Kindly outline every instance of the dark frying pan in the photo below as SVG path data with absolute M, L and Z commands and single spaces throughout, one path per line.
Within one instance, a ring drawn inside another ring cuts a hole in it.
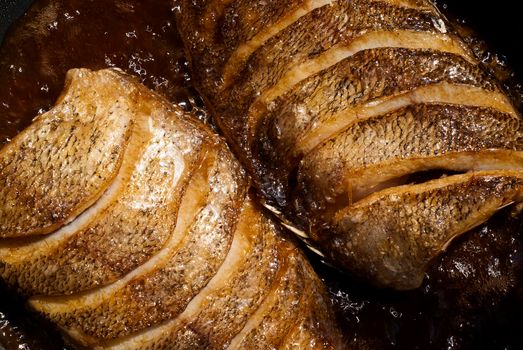
M 487 41 L 491 49 L 506 56 L 511 67 L 517 72 L 519 76 L 523 78 L 523 23 L 518 8 L 518 2 L 507 0 L 500 0 L 496 2 L 475 0 L 448 0 L 437 2 L 441 9 L 451 17 L 464 20 L 478 32 L 478 36 Z M 0 286 L 0 349 L 10 349 L 19 348 L 17 344 L 25 344 L 30 349 L 61 349 L 56 333 L 50 333 L 46 327 L 41 327 L 39 322 L 33 320 L 33 316 L 27 317 L 24 308 L 9 295 L 5 295 L 3 290 Z M 27 10 L 33 1 L 29 0 L 0 0 L 0 42 L 2 41 L 9 26 Z M 383 297 L 380 295 L 375 298 L 387 301 L 375 307 L 380 308 L 376 313 L 395 314 L 395 310 L 381 311 L 382 305 L 389 303 L 396 303 L 398 298 L 409 299 L 415 309 L 417 304 L 410 299 L 410 295 L 399 297 L 395 295 Z M 384 324 L 391 329 L 385 329 L 385 334 L 395 334 L 395 323 Z M 13 339 L 12 343 L 5 343 L 3 334 L 11 332 Z M 336 275 L 331 271 L 322 271 L 328 278 L 337 279 Z M 495 344 L 503 348 L 510 343 L 493 341 L 490 345 Z M 507 331 L 510 335 L 515 332 L 510 327 L 511 320 L 507 320 Z M 519 348 L 514 346 L 521 343 L 517 340 L 507 348 Z M 361 307 L 353 300 L 347 300 L 353 302 L 349 307 Z M 375 291 L 363 289 L 360 294 L 371 293 Z M 389 348 L 395 348 L 391 339 Z M 376 333 L 382 332 L 377 326 Z M 497 337 L 503 337 L 502 333 L 498 333 Z M 451 344 L 447 344 L 449 349 L 453 348 Z M 361 319 L 362 323 L 370 321 Z M 116 0 L 105 0 L 109 3 Z M 327 268 L 319 267 L 319 271 Z M 490 347 L 484 343 L 483 347 Z M 435 329 L 441 326 L 435 325 Z M 433 337 L 439 337 L 436 333 Z
M 34 0 L 0 0 L 0 42 L 2 42 L 6 31 L 9 25 L 13 22 L 24 13 L 33 1 Z

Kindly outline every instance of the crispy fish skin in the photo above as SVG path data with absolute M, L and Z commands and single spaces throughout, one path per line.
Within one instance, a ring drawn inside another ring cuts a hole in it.
M 463 175 L 452 176 L 417 185 L 395 187 L 372 195 L 362 201 L 337 212 L 334 219 L 335 223 L 324 236 L 321 231 L 316 238 L 324 250 L 335 260 L 343 260 L 353 266 L 355 272 L 366 275 L 371 274 L 375 281 L 380 281 L 381 285 L 403 290 L 415 288 L 421 284 L 428 263 L 450 244 L 454 238 L 483 223 L 498 210 L 516 201 L 521 201 L 523 193 L 523 176 L 522 172 L 499 171 L 497 172 L 474 172 Z
M 50 111 L 38 117 L 34 123 L 0 151 L 0 196 L 2 200 L 0 207 L 0 237 L 21 237 L 48 234 L 73 220 L 76 216 L 95 202 L 114 179 L 119 169 L 133 123 L 128 117 L 128 112 L 132 108 L 129 104 L 129 96 L 123 95 L 124 99 L 110 104 L 113 90 L 119 87 L 108 80 L 104 90 L 88 90 L 81 80 L 73 79 L 69 74 L 66 83 L 67 96 L 61 96 L 56 106 Z M 99 105 L 90 104 L 93 99 L 107 102 Z
M 30 307 L 55 324 L 79 346 L 96 349 L 222 349 L 231 344 L 240 344 L 254 333 L 259 347 L 264 348 L 285 343 L 289 337 L 288 332 L 299 327 L 305 331 L 293 336 L 292 344 L 322 344 L 321 348 L 344 349 L 345 345 L 323 285 L 295 244 L 248 194 L 250 181 L 222 139 L 188 113 L 169 103 L 119 71 L 111 69 L 95 72 L 82 69 L 69 72 L 70 86 L 82 86 L 81 96 L 96 96 L 92 91 L 113 91 L 104 98 L 83 101 L 99 111 L 98 119 L 106 116 L 99 104 L 119 106 L 124 100 L 130 107 L 119 116 L 131 125 L 120 167 L 102 195 L 68 224 L 43 237 L 29 239 L 22 237 L 0 239 L 0 274 L 6 283 L 26 296 Z M 94 121 L 87 123 L 76 120 L 87 135 L 101 127 Z M 68 152 L 64 163 L 79 159 L 74 152 Z M 65 89 L 63 99 L 79 91 Z M 77 142 L 89 144 L 91 140 L 78 138 Z M 38 134 L 38 124 L 28 129 Z M 39 184 L 24 183 L 27 189 Z
M 185 311 L 151 348 L 170 348 L 176 342 L 176 348 L 183 349 L 190 349 L 192 344 L 204 342 L 211 348 L 226 348 L 230 340 L 229 335 L 238 333 L 267 296 L 279 265 L 279 261 L 283 258 L 276 243 L 273 231 L 267 229 L 266 224 L 263 219 L 253 215 L 253 208 L 248 203 L 241 212 L 235 234 L 235 239 L 243 242 L 239 244 L 245 253 L 239 259 L 230 254 L 237 268 L 230 269 L 223 279 L 215 279 L 209 284 L 213 287 L 211 291 L 207 290 L 203 291 L 204 298 L 198 300 L 197 311 L 194 305 L 189 305 Z M 261 231 L 261 235 L 250 237 L 251 228 Z M 210 321 L 221 317 L 222 323 L 214 324 Z
M 275 86 L 284 77 L 285 73 L 302 63 L 312 60 L 337 45 L 352 41 L 363 33 L 397 27 L 404 30 L 427 32 L 434 32 L 433 19 L 431 14 L 421 13 L 407 9 L 399 9 L 376 1 L 377 7 L 372 7 L 372 13 L 365 13 L 366 1 L 349 2 L 345 1 L 339 1 L 329 6 L 325 6 L 315 10 L 311 15 L 305 16 L 270 40 L 251 56 L 245 64 L 245 69 L 239 72 L 233 84 L 217 96 L 216 103 L 218 112 L 227 112 L 244 119 L 242 123 L 225 125 L 233 131 L 241 125 L 248 126 L 249 108 L 255 101 L 259 93 Z M 236 137 L 248 137 L 252 131 L 244 128 L 234 132 Z M 317 23 L 322 23 L 322 35 L 316 35 L 316 30 Z M 385 13 L 386 17 L 382 21 L 378 18 Z M 233 111 L 228 111 L 233 105 L 237 109 Z M 380 8 L 385 6 L 389 11 Z
M 24 294 L 61 295 L 105 285 L 115 281 L 142 264 L 161 249 L 171 234 L 176 222 L 169 219 L 179 208 L 180 193 L 184 192 L 189 177 L 196 162 L 192 157 L 198 153 L 198 144 L 194 145 L 194 152 L 181 159 L 180 154 L 180 140 L 159 130 L 170 126 L 153 127 L 154 136 L 150 137 L 133 165 L 133 169 L 126 179 L 122 180 L 121 190 L 114 194 L 112 203 L 94 215 L 85 223 L 76 228 L 74 234 L 53 244 L 48 239 L 33 243 L 30 252 L 23 242 L 17 250 L 13 245 L 0 264 L 0 275 Z M 146 134 L 150 132 L 144 128 L 136 132 Z
M 318 215 L 340 196 L 346 204 L 350 199 L 354 202 L 375 191 L 377 187 L 388 181 L 399 179 L 411 174 L 436 168 L 457 171 L 497 169 L 511 169 L 514 165 L 523 167 L 523 160 L 521 151 L 523 125 L 517 118 L 493 109 L 453 105 L 428 104 L 424 105 L 412 105 L 381 117 L 360 121 L 314 150 L 301 160 L 297 188 L 308 211 Z
M 458 55 L 430 50 L 416 50 L 401 48 L 382 48 L 378 49 L 362 51 L 332 67 L 310 77 L 273 102 L 264 118 L 271 129 L 267 131 L 268 135 L 264 136 L 262 131 L 258 132 L 262 137 L 269 137 L 274 147 L 274 152 L 285 157 L 295 158 L 298 156 L 292 153 L 303 134 L 310 128 L 328 118 L 332 118 L 356 106 L 387 96 L 395 96 L 419 87 L 445 82 L 455 84 L 476 86 L 491 91 L 500 91 L 498 84 L 479 67 L 468 62 Z
M 323 119 L 342 118 L 344 114 L 349 118 L 351 109 L 385 96 L 395 96 L 419 87 L 444 82 L 481 87 L 487 90 L 499 91 L 497 83 L 478 67 L 456 55 L 428 50 L 413 50 L 397 48 L 385 48 L 361 52 L 307 79 L 276 100 L 269 106 L 257 131 L 258 139 L 252 143 L 253 154 L 266 168 L 275 159 L 280 168 L 278 183 L 285 187 L 289 181 L 288 177 L 283 177 L 297 167 L 303 153 L 299 148 L 300 140 L 306 132 L 322 124 Z M 355 114 L 364 118 L 363 114 Z
M 133 129 L 122 166 L 107 204 L 99 208 L 95 203 L 94 213 L 85 215 L 86 219 L 80 217 L 81 225 L 74 221 L 65 230 L 70 234 L 59 234 L 30 243 L 8 244 L 0 253 L 0 276 L 24 295 L 60 295 L 73 293 L 112 283 L 145 262 L 162 248 L 177 222 L 167 219 L 178 211 L 180 193 L 184 192 L 188 180 L 197 162 L 194 158 L 198 153 L 202 140 L 200 136 L 189 139 L 176 131 L 185 129 L 183 125 L 167 120 L 169 111 L 158 101 L 144 98 L 139 86 L 113 71 L 96 75 L 80 70 L 69 73 L 70 79 L 106 88 L 105 82 L 109 77 L 120 84 L 112 87 L 128 92 L 119 94 L 112 104 L 124 101 L 131 108 L 124 113 L 133 117 Z M 88 102 L 97 108 L 99 103 L 111 105 L 111 100 L 93 100 Z M 65 93 L 65 99 L 78 92 L 73 89 Z M 190 127 L 185 127 L 187 132 L 191 131 Z
M 300 259 L 296 257 L 295 252 L 290 251 L 283 254 L 284 258 L 279 265 L 281 265 L 266 298 L 241 332 L 236 335 L 229 345 L 230 349 L 262 349 L 269 345 L 276 348 L 283 340 L 284 336 L 294 325 L 281 323 L 279 319 L 281 316 L 284 319 L 295 313 L 302 312 L 301 308 L 306 307 L 306 303 L 302 301 L 309 293 L 308 289 L 312 286 L 303 283 L 304 280 L 303 275 L 307 273 L 306 266 L 300 265 Z
M 423 172 L 442 172 L 450 177 L 487 170 L 513 182 L 514 193 L 518 192 L 520 174 L 523 170 L 521 117 L 505 91 L 429 0 L 401 1 L 389 0 L 307 1 L 263 1 L 250 12 L 248 0 L 234 0 L 222 2 L 212 21 L 199 21 L 199 15 L 211 11 L 218 2 L 180 0 L 177 22 L 192 67 L 195 84 L 206 101 L 227 141 L 252 177 L 267 206 L 297 233 L 321 250 L 339 267 L 364 277 L 376 285 L 401 289 L 415 288 L 421 284 L 421 273 L 435 256 L 445 250 L 446 244 L 430 245 L 431 235 L 439 235 L 437 225 L 450 229 L 465 217 L 450 216 L 437 222 L 430 210 L 411 211 L 405 219 L 420 223 L 415 234 L 405 230 L 399 221 L 390 222 L 383 234 L 404 236 L 405 240 L 416 240 L 420 251 L 416 259 L 408 259 L 409 252 L 390 253 L 392 270 L 380 265 L 365 264 L 373 253 L 379 261 L 380 251 L 364 253 L 364 249 L 346 249 L 343 244 L 323 244 L 335 240 L 350 242 L 359 228 L 340 224 L 340 215 L 348 217 L 353 209 L 372 218 L 374 207 L 364 199 L 394 189 L 418 185 L 409 183 Z M 449 200 L 466 200 L 468 190 L 454 191 L 446 187 L 436 195 Z M 369 235 L 370 244 L 358 239 L 357 244 L 380 245 L 380 237 Z M 488 183 L 480 181 L 466 188 L 473 194 Z M 464 226 L 470 228 L 482 222 L 484 216 L 472 215 L 468 219 L 478 221 Z M 425 206 L 421 193 L 410 206 Z M 379 221 L 371 221 L 377 230 L 384 230 Z M 447 233 L 450 238 L 466 233 L 462 231 Z M 492 201 L 497 203 L 496 192 L 492 192 Z M 398 201 L 388 206 L 406 205 Z M 432 192 L 423 195 L 433 198 Z
M 182 227 L 181 232 L 172 234 L 172 239 L 162 248 L 162 255 L 155 256 L 143 267 L 143 271 L 135 271 L 136 276 L 129 275 L 114 285 L 86 294 L 81 298 L 73 297 L 58 298 L 52 297 L 47 299 L 37 297 L 29 301 L 34 307 L 44 312 L 46 317 L 58 325 L 70 329 L 75 335 L 95 344 L 97 339 L 108 340 L 130 335 L 135 332 L 178 316 L 216 273 L 230 250 L 234 220 L 234 216 L 238 214 L 246 188 L 246 182 L 238 178 L 238 169 L 234 169 L 229 153 L 213 147 L 205 152 L 205 158 L 189 183 L 179 214 L 190 217 Z M 173 295 L 168 295 L 171 290 L 179 291 Z M 216 213 L 222 213 L 217 219 Z
M 239 47 L 238 46 L 251 40 L 257 34 L 265 28 L 273 25 L 290 11 L 305 4 L 299 0 L 285 0 L 277 2 L 263 2 L 252 0 L 246 1 L 233 1 L 230 6 L 224 8 L 223 18 L 225 18 L 224 25 L 221 30 L 223 36 L 228 48 L 231 52 Z
M 368 0 L 355 1 L 339 1 L 317 8 L 282 30 L 270 39 L 249 57 L 248 61 L 238 66 L 233 84 L 224 91 L 223 71 L 225 58 L 230 49 L 221 39 L 221 20 L 216 19 L 209 25 L 206 21 L 203 30 L 197 30 L 201 25 L 197 19 L 200 12 L 191 4 L 181 1 L 182 9 L 190 6 L 194 13 L 182 10 L 178 22 L 190 52 L 199 52 L 198 59 L 191 59 L 194 66 L 194 74 L 202 92 L 219 114 L 228 113 L 228 117 L 216 120 L 222 125 L 223 131 L 243 143 L 249 132 L 245 127 L 248 108 L 259 93 L 277 83 L 286 71 L 299 64 L 317 56 L 336 45 L 351 41 L 360 34 L 375 30 L 384 30 L 396 28 L 418 32 L 437 33 L 438 29 L 434 24 L 437 18 L 433 11 L 423 11 L 395 6 L 386 1 L 376 1 L 369 11 Z M 209 6 L 213 2 L 204 2 L 199 6 L 205 8 L 205 3 Z
M 343 349 L 347 347 L 340 341 L 337 328 L 331 328 L 334 316 L 329 310 L 328 299 L 322 286 L 310 265 L 304 263 L 304 256 L 290 241 L 278 245 L 274 245 L 274 223 L 266 218 L 255 215 L 256 206 L 252 203 L 246 203 L 241 213 L 232 249 L 224 265 L 239 264 L 244 266 L 240 269 L 225 269 L 219 272 L 202 292 L 200 296 L 196 297 L 179 318 L 155 328 L 156 337 L 141 333 L 122 342 L 112 342 L 108 349 L 188 349 L 202 348 L 215 349 L 263 349 L 281 347 L 289 343 L 298 348 L 329 349 Z M 257 333 L 257 343 L 251 345 L 247 340 L 252 332 Z M 252 228 L 261 229 L 262 237 L 251 237 Z M 258 294 L 253 287 L 263 285 L 263 294 Z M 245 309 L 252 312 L 249 320 L 241 313 Z M 299 330 L 306 330 L 307 336 L 295 337 Z M 224 323 L 214 321 L 218 315 L 222 315 Z M 235 252 L 239 250 L 248 252 L 243 257 Z M 264 270 L 259 279 L 254 270 Z M 272 245 L 271 249 L 260 249 L 261 245 Z M 303 283 L 314 279 L 314 283 Z M 305 289 L 295 289 L 302 285 Z M 230 337 L 231 329 L 235 336 Z M 277 306 L 276 309 L 265 304 Z M 294 322 L 285 322 L 290 318 Z

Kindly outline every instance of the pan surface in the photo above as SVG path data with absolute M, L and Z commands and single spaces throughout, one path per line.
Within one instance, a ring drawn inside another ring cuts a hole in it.
M 2 42 L 4 37 L 5 33 L 10 25 L 18 18 L 24 14 L 34 0 L 0 0 L 0 42 Z

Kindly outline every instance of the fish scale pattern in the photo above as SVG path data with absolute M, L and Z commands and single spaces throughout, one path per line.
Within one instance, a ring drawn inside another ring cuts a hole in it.
M 225 2 L 215 0 L 201 1 L 180 0 L 177 21 L 192 67 L 194 82 L 212 110 L 216 121 L 231 147 L 250 174 L 267 207 L 273 210 L 286 225 L 337 266 L 367 279 L 378 286 L 404 290 L 420 287 L 428 265 L 456 238 L 484 222 L 502 207 L 521 200 L 523 172 L 522 123 L 520 115 L 503 89 L 430 1 L 365 0 L 257 2 L 241 0 Z M 481 201 L 472 203 L 469 199 L 474 195 L 481 196 Z M 198 21 L 203 14 L 214 21 Z M 437 213 L 468 213 L 443 216 Z M 401 210 L 403 221 L 395 220 Z M 381 200 L 381 206 L 370 205 Z
M 54 107 L 0 151 L 0 182 L 17 184 L 38 201 L 43 193 L 40 188 L 47 185 L 43 203 L 64 203 L 63 212 L 71 216 L 65 221 L 52 221 L 54 231 L 48 232 L 46 221 L 37 227 L 27 215 L 39 216 L 39 207 L 13 196 L 15 189 L 2 190 L 0 199 L 2 214 L 19 211 L 14 229 L 2 227 L 3 238 L 0 242 L 0 277 L 12 288 L 28 298 L 29 306 L 61 329 L 76 345 L 96 349 L 263 349 L 291 345 L 306 349 L 343 349 L 344 341 L 323 285 L 291 237 L 286 236 L 275 222 L 252 199 L 246 174 L 220 137 L 179 107 L 172 105 L 117 69 L 95 71 L 76 69 L 68 73 L 68 82 L 61 98 Z M 54 157 L 44 164 L 27 162 L 42 154 L 42 149 L 54 149 Z M 54 179 L 49 182 L 29 181 L 35 177 L 9 170 L 12 166 L 40 173 L 39 179 Z M 60 213 L 61 207 L 48 206 L 47 213 Z M 49 131 L 49 124 L 54 125 L 55 133 Z M 98 171 L 101 176 L 93 176 L 91 171 Z

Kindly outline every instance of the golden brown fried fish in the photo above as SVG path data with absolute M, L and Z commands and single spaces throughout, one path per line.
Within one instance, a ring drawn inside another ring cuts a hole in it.
M 523 194 L 523 130 L 520 116 L 500 85 L 478 61 L 462 39 L 454 33 L 443 16 L 426 0 L 282 0 L 256 1 L 179 0 L 178 24 L 191 63 L 196 84 L 215 115 L 216 121 L 244 165 L 252 175 L 267 204 L 301 235 L 306 237 L 337 265 L 367 278 L 376 285 L 401 289 L 418 288 L 431 260 L 445 249 L 453 239 L 483 222 L 502 207 L 519 200 Z
M 222 140 L 187 114 L 117 70 L 92 71 L 81 69 L 68 72 L 66 89 L 57 104 L 0 151 L 1 208 L 3 238 L 0 242 L 0 276 L 11 286 L 28 297 L 30 306 L 67 333 L 76 342 L 92 349 L 264 349 L 268 348 L 333 349 L 343 348 L 342 338 L 322 284 L 292 240 L 286 239 L 278 228 L 251 199 L 245 174 Z

